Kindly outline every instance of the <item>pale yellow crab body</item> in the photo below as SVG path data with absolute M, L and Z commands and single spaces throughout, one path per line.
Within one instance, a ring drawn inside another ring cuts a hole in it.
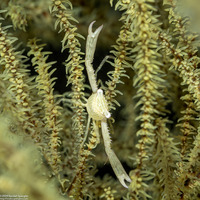
M 108 110 L 108 106 L 105 98 L 101 89 L 99 89 L 98 88 L 97 93 L 93 93 L 88 99 L 87 104 L 87 111 L 90 117 L 94 120 L 98 120 L 100 121 L 104 119 L 105 118 L 109 118 L 111 115 Z

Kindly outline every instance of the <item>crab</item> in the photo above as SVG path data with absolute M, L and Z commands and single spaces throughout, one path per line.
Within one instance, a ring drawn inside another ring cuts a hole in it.
M 99 34 L 103 27 L 103 25 L 102 25 L 95 30 L 95 32 L 92 31 L 92 27 L 95 22 L 94 20 L 89 26 L 88 30 L 88 34 L 86 44 L 86 48 L 85 63 L 86 69 L 88 76 L 89 82 L 92 90 L 92 94 L 87 100 L 86 107 L 88 114 L 88 123 L 86 129 L 85 138 L 87 137 L 88 131 L 90 124 L 92 118 L 94 129 L 97 133 L 98 139 L 99 137 L 99 130 L 98 123 L 102 124 L 101 125 L 101 130 L 104 142 L 105 150 L 106 153 L 113 170 L 119 181 L 125 188 L 128 188 L 125 181 L 130 182 L 132 181 L 124 169 L 121 163 L 114 152 L 111 147 L 111 139 L 108 127 L 107 121 L 111 116 L 111 114 L 108 109 L 108 104 L 103 93 L 103 90 L 98 88 L 96 79 L 96 75 L 93 68 L 92 61 L 93 63 L 94 54 L 98 37 Z

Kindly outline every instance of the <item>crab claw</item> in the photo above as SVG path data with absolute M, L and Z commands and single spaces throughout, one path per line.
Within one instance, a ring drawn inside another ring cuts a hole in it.
M 98 36 L 100 32 L 103 27 L 103 25 L 102 25 L 96 29 L 96 30 L 93 34 L 92 29 L 93 24 L 97 21 L 94 21 L 90 23 L 88 30 L 88 35 L 89 35 L 94 38 L 94 37 L 98 37 Z
M 118 177 L 119 180 L 122 185 L 126 188 L 128 188 L 128 187 L 125 182 L 125 180 L 130 183 L 131 183 L 131 179 L 130 178 L 127 174 L 123 174 L 123 175 L 120 176 L 122 177 Z
M 86 61 L 90 61 L 88 62 L 92 63 L 94 55 L 95 49 L 96 49 L 96 45 L 98 37 L 99 34 L 103 27 L 103 25 L 102 25 L 95 30 L 95 32 L 92 31 L 92 27 L 95 22 L 96 21 L 94 21 L 90 23 L 88 30 L 88 34 L 86 44 Z
M 130 182 L 131 182 L 131 179 L 130 178 L 124 169 L 121 163 L 112 149 L 106 149 L 106 152 L 108 156 L 109 160 L 114 172 L 118 179 L 121 184 L 126 188 L 128 188 L 128 187 L 125 182 L 125 181 Z

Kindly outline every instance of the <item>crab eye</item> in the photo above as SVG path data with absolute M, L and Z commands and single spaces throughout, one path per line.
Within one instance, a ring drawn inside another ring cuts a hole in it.
M 109 118 L 111 115 L 108 110 L 108 106 L 105 98 L 101 89 L 99 89 L 98 88 L 97 93 L 92 94 L 89 98 L 87 104 L 87 109 L 89 116 L 95 120 L 101 120 L 105 118 Z

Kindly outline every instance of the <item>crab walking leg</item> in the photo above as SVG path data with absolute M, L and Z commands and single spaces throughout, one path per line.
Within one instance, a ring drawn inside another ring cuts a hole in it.
M 103 59 L 98 67 L 95 72 L 95 76 L 97 77 L 98 70 L 99 72 L 100 70 L 105 63 L 109 58 L 111 58 L 115 59 L 115 57 L 113 56 L 107 55 L 107 57 L 106 55 L 104 59 Z
M 130 178 L 124 169 L 121 163 L 114 152 L 111 148 L 110 143 L 111 145 L 111 140 L 107 125 L 106 119 L 101 121 L 102 132 L 105 148 L 106 153 L 113 169 L 113 170 L 115 173 L 121 184 L 126 188 L 128 188 L 128 187 L 125 182 L 125 179 L 127 182 L 131 182 L 131 180 Z
M 88 30 L 88 34 L 86 44 L 86 50 L 85 63 L 88 75 L 89 80 L 93 93 L 96 93 L 98 88 L 97 87 L 96 78 L 94 70 L 92 65 L 94 54 L 96 48 L 96 44 L 97 42 L 98 36 L 100 32 L 103 27 L 103 25 L 102 25 L 98 28 L 97 28 L 95 32 L 92 32 L 92 27 L 95 22 L 94 20 L 89 26 Z
M 100 143 L 100 137 L 98 124 L 95 123 L 97 122 L 93 120 L 93 124 L 95 133 L 97 138 L 97 142 L 96 145 Z
M 91 118 L 89 116 L 88 119 L 86 129 L 85 134 L 82 144 L 83 145 L 84 144 L 87 138 L 89 130 L 90 122 L 91 122 Z

